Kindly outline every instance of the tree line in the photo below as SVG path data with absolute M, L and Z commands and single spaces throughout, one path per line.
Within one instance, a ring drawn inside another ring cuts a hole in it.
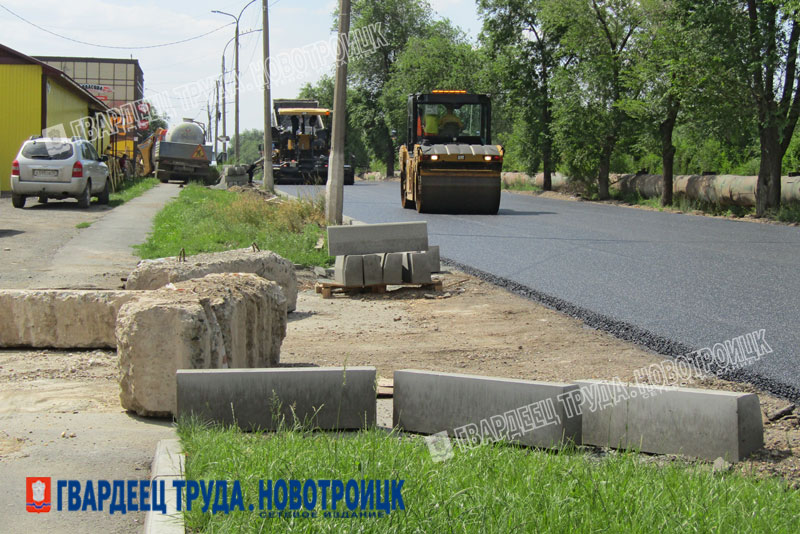
M 544 173 L 544 188 L 550 189 L 550 176 L 557 170 L 583 183 L 602 200 L 608 198 L 611 172 L 648 172 L 664 174 L 663 205 L 672 204 L 672 175 L 708 172 L 758 175 L 756 213 L 760 216 L 780 205 L 780 175 L 800 169 L 800 141 L 794 134 L 800 112 L 797 56 L 800 39 L 800 0 L 476 0 L 484 25 L 476 43 L 448 19 L 437 18 L 427 0 L 353 0 L 351 18 L 352 31 L 380 22 L 385 41 L 371 53 L 352 58 L 349 65 L 347 150 L 361 167 L 379 162 L 392 176 L 399 144 L 406 141 L 406 95 L 438 89 L 459 89 L 493 94 L 493 140 L 506 146 L 505 170 Z M 333 77 L 327 76 L 304 87 L 300 96 L 319 99 L 322 105 L 333 105 Z

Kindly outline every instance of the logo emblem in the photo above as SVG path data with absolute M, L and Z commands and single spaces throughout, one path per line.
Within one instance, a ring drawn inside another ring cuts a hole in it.
M 26 511 L 34 513 L 42 513 L 49 512 L 51 507 L 51 481 L 50 477 L 27 477 L 26 482 Z
M 446 430 L 441 432 L 427 436 L 424 439 L 427 445 L 433 461 L 437 463 L 448 460 L 454 456 L 452 443 Z

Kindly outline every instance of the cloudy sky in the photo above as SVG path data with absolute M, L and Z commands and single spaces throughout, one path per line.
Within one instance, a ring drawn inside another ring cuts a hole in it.
M 249 0 L 141 0 L 134 2 L 118 0 L 83 0 L 66 2 L 62 0 L 0 0 L 0 19 L 3 29 L 1 43 L 28 55 L 134 58 L 138 59 L 144 73 L 146 98 L 158 94 L 161 102 L 170 102 L 172 122 L 187 116 L 206 122 L 206 102 L 210 99 L 215 77 L 220 75 L 222 50 L 234 34 L 234 25 L 213 31 L 234 20 L 229 17 L 210 13 L 217 10 L 238 14 Z M 331 71 L 333 56 L 325 57 L 331 37 L 332 13 L 337 2 L 333 0 L 270 0 L 270 54 L 278 61 L 296 56 L 298 50 L 314 50 L 308 65 L 294 69 L 287 60 L 281 73 L 273 73 L 273 98 L 294 98 L 301 86 Z M 260 128 L 263 123 L 262 95 L 247 67 L 259 62 L 262 54 L 260 33 L 253 33 L 240 38 L 240 69 L 242 73 L 240 105 L 241 129 Z M 449 18 L 475 39 L 480 28 L 474 0 L 429 0 L 438 16 Z M 261 28 L 261 0 L 245 9 L 240 24 L 240 32 Z M 228 107 L 228 134 L 233 132 L 233 84 L 229 80 Z M 213 32 L 206 36 L 186 43 L 155 48 L 128 49 L 173 42 L 206 33 Z M 232 70 L 234 45 L 230 44 L 227 49 L 226 67 Z M 12 11 L 44 29 L 39 29 L 18 19 L 5 9 Z M 49 33 L 45 30 L 73 39 L 92 44 L 81 44 Z

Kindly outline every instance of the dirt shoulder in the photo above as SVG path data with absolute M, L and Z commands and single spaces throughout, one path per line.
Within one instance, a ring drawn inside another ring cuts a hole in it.
M 298 297 L 298 312 L 291 315 L 287 336 L 282 347 L 281 361 L 285 364 L 342 365 L 374 365 L 380 377 L 391 378 L 394 370 L 408 368 L 547 381 L 564 381 L 593 378 L 633 381 L 635 371 L 663 360 L 659 355 L 586 326 L 576 320 L 463 273 L 453 272 L 444 275 L 444 296 L 413 289 L 401 289 L 384 294 L 364 294 L 323 299 L 313 291 L 314 275 L 303 272 L 300 278 L 302 290 Z M 744 472 L 782 475 L 800 484 L 800 422 L 793 414 L 770 424 L 766 416 L 790 404 L 747 385 L 707 377 L 684 386 L 759 393 L 765 425 L 765 448 L 735 468 Z

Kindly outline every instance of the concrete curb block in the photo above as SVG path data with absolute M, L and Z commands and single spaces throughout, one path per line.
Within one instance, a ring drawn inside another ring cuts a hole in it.
M 576 384 L 554 383 L 414 370 L 394 371 L 394 392 L 393 425 L 408 431 L 426 434 L 433 434 L 445 431 L 451 436 L 498 439 L 497 434 L 506 433 L 509 439 L 528 446 L 549 447 L 561 445 L 569 441 L 581 444 L 581 421 L 579 415 L 568 416 L 557 397 L 579 390 Z M 537 421 L 547 419 L 551 424 L 541 425 Z M 512 425 L 522 432 L 517 435 L 513 432 Z
M 376 367 L 310 367 L 304 368 L 251 369 L 179 370 L 176 374 L 177 390 L 177 416 L 193 414 L 203 420 L 229 425 L 234 424 L 245 430 L 275 430 L 278 424 L 273 415 L 280 403 L 280 415 L 290 427 L 296 420 L 320 429 L 362 429 L 374 426 L 376 421 Z
M 679 454 L 713 461 L 720 456 L 730 462 L 737 462 L 764 446 L 763 427 L 758 396 L 750 393 L 630 384 L 579 379 L 572 384 L 542 382 L 414 370 L 397 370 L 394 374 L 393 424 L 407 431 L 424 434 L 436 434 L 446 431 L 448 435 L 462 438 L 495 440 L 504 437 L 528 446 L 551 447 L 569 439 L 577 444 L 628 449 L 660 454 Z M 542 412 L 551 414 L 547 424 L 530 429 L 530 417 L 541 419 Z M 513 436 L 511 419 L 529 428 Z
M 356 255 L 423 250 L 428 250 L 428 234 L 426 221 L 419 222 L 389 223 L 362 225 L 351 225 L 329 226 L 327 230 L 329 254 L 333 256 L 346 255 Z
M 144 527 L 144 534 L 185 534 L 184 520 L 182 512 L 177 511 L 177 503 L 176 494 L 172 487 L 172 480 L 182 480 L 185 470 L 185 456 L 182 452 L 179 439 L 166 439 L 158 442 L 151 467 L 151 480 L 165 479 L 167 491 L 163 498 L 167 508 L 167 515 L 157 511 L 148 511 L 145 516 Z
M 622 448 L 632 448 L 643 452 L 665 454 L 681 454 L 713 461 L 720 456 L 730 462 L 737 462 L 764 446 L 762 418 L 758 396 L 754 394 L 672 387 L 631 385 L 597 380 L 575 381 L 581 388 L 582 431 L 584 444 Z M 602 406 L 616 400 L 614 404 Z

